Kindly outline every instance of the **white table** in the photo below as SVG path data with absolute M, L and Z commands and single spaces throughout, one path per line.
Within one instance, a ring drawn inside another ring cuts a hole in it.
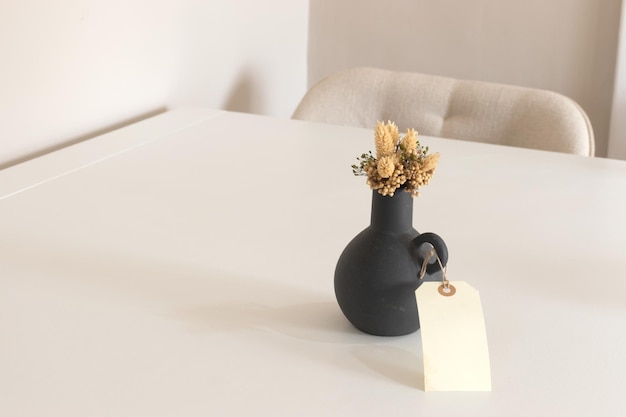
M 412 416 L 626 416 L 626 162 L 607 160 L 433 138 L 420 139 L 443 156 L 433 181 L 415 202 L 414 225 L 420 232 L 434 231 L 444 237 L 450 250 L 449 279 L 466 280 L 481 291 L 492 364 L 492 393 L 424 393 L 420 333 L 396 338 L 381 338 L 358 333 L 345 320 L 334 300 L 333 277 L 336 260 L 348 241 L 369 223 L 371 193 L 361 178 L 352 177 L 350 167 L 358 154 L 373 148 L 372 131 L 202 109 L 177 110 L 0 172 L 0 416 Z

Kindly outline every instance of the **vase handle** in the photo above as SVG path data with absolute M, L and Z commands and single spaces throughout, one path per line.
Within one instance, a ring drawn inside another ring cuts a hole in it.
M 443 267 L 447 266 L 448 256 L 448 251 L 447 246 L 441 237 L 434 233 L 427 232 L 421 234 L 413 240 L 414 247 L 417 251 L 423 244 L 428 243 L 434 247 Z M 428 264 L 426 271 L 431 274 L 439 271 L 440 267 L 438 262 Z M 420 264 L 424 262 L 424 256 L 417 255 Z

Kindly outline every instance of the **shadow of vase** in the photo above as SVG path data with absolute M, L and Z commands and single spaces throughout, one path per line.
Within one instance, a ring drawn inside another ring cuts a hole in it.
M 421 357 L 415 352 L 394 346 L 383 345 L 356 346 L 352 351 L 353 356 L 373 372 L 399 384 L 424 391 L 424 380 L 423 361 Z

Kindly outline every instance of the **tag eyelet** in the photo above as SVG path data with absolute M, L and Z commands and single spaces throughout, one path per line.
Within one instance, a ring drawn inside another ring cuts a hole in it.
M 442 295 L 448 297 L 452 296 L 456 293 L 456 289 L 452 284 L 448 284 L 447 288 L 444 284 L 443 284 L 438 287 L 438 292 Z

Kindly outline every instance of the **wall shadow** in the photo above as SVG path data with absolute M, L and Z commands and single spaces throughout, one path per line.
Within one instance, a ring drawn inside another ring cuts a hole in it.
M 262 113 L 263 105 L 261 97 L 258 90 L 257 84 L 251 71 L 247 68 L 240 72 L 233 85 L 229 93 L 221 107 L 225 110 L 247 113 L 260 114 Z

